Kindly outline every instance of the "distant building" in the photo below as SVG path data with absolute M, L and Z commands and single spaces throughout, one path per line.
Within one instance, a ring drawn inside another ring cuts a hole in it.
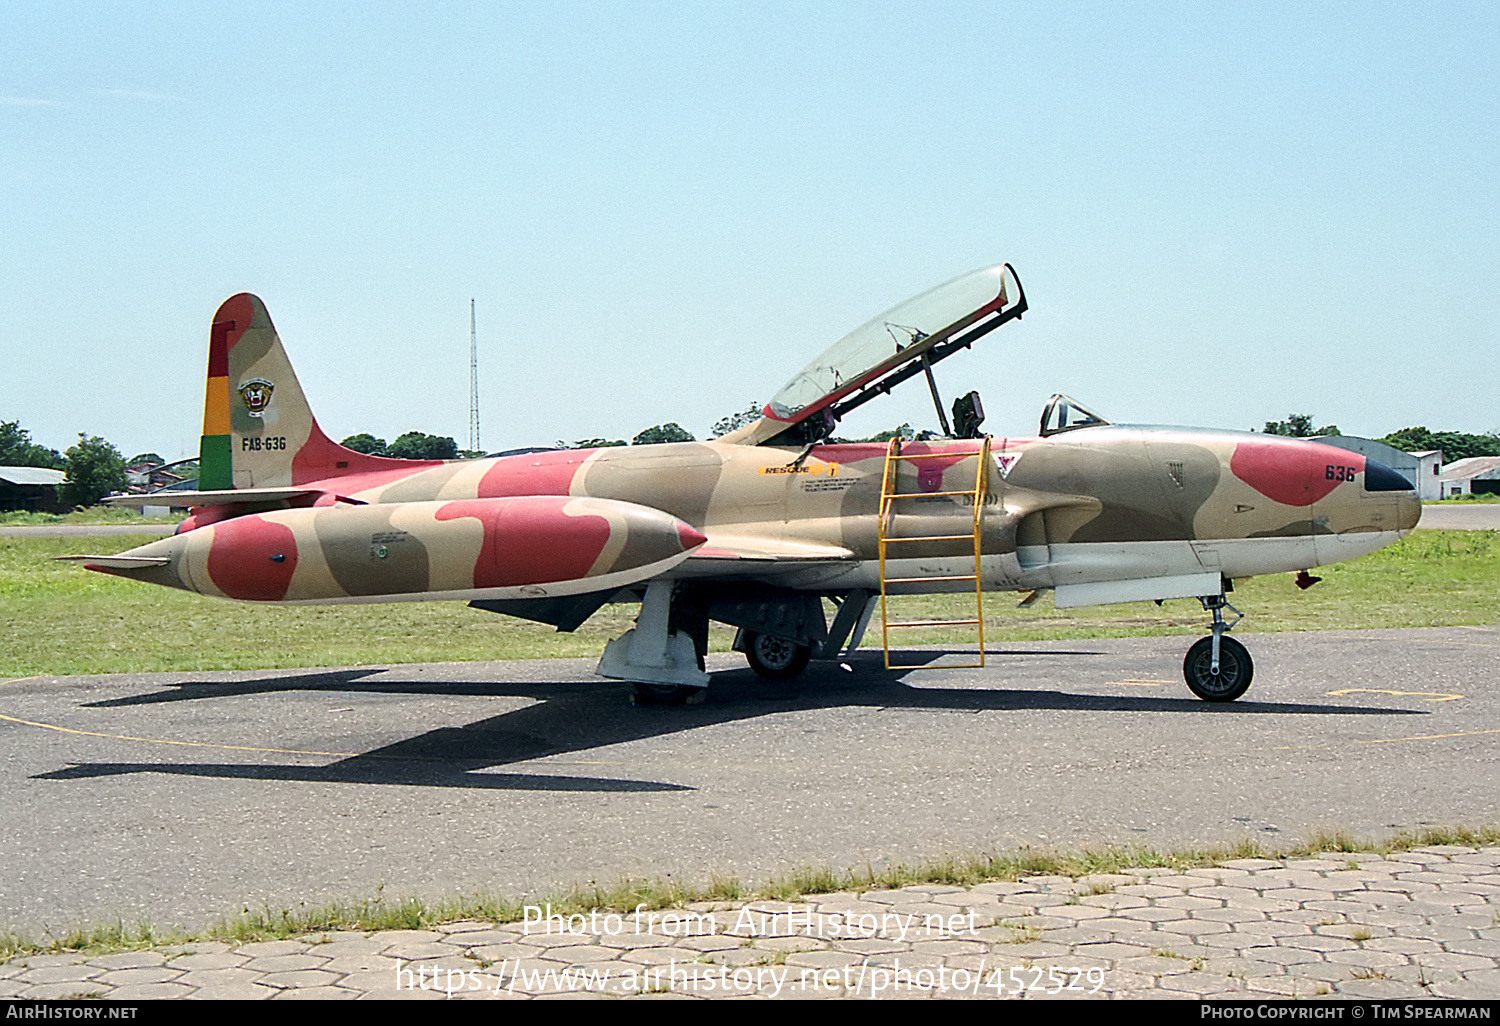
M 59 493 L 59 486 L 66 484 L 66 474 L 62 471 L 44 468 L 0 466 L 0 510 L 21 510 L 43 512 L 65 512 Z
M 1479 456 L 1459 460 L 1444 466 L 1438 479 L 1442 488 L 1442 497 L 1446 498 L 1469 494 L 1500 494 L 1500 456 Z
M 1440 480 L 1442 452 L 1435 450 L 1407 452 L 1376 440 L 1348 435 L 1317 436 L 1314 441 L 1355 452 L 1391 468 L 1411 482 L 1422 500 L 1430 502 L 1444 496 Z
M 1440 475 L 1442 468 L 1442 450 L 1422 450 L 1409 453 L 1418 459 L 1418 485 L 1419 497 L 1425 501 L 1432 501 L 1442 497 Z
M 172 487 L 182 486 L 185 480 L 184 476 L 173 472 L 172 468 L 191 463 L 196 464 L 197 456 L 165 464 L 146 462 L 127 466 L 126 471 L 128 491 L 134 493 L 146 493 Z

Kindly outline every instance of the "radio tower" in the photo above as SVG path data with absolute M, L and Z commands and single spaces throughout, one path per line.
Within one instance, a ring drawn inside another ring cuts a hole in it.
M 480 436 L 479 401 L 477 366 L 477 333 L 475 313 L 475 302 L 471 297 L 471 340 L 470 395 L 470 415 L 468 449 L 476 455 L 482 455 Z

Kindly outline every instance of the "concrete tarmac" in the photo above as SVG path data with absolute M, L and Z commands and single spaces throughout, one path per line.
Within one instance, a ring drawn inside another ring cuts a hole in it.
M 1470 530 L 1500 530 L 1500 503 L 1474 503 L 1470 504 L 1425 504 L 1418 525 L 1419 529 Z
M 865 867 L 1030 845 L 1067 850 L 1108 844 L 1191 847 L 1249 839 L 1272 843 L 1339 828 L 1369 839 L 1425 825 L 1494 823 L 1500 702 L 1492 685 L 1500 634 L 1494 627 L 1239 635 L 1256 659 L 1255 683 L 1241 701 L 1217 706 L 1194 699 L 1179 677 L 1188 637 L 1007 644 L 981 669 L 884 671 L 877 654 L 860 653 L 849 671 L 821 664 L 792 684 L 759 682 L 736 656 L 722 656 L 706 703 L 690 707 L 631 707 L 628 686 L 592 677 L 592 660 L 18 679 L 0 683 L 0 785 L 8 814 L 0 820 L 0 927 L 51 931 L 118 918 L 197 929 L 244 908 L 293 908 L 375 896 L 546 895 L 574 883 L 646 876 L 706 883 L 713 874 L 753 882 L 801 866 Z

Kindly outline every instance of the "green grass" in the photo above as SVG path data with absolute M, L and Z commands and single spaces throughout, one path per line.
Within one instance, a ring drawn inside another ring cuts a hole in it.
M 1143 847 L 1110 847 L 1069 853 L 1027 848 L 994 854 L 951 856 L 918 863 L 836 870 L 826 866 L 798 869 L 755 885 L 743 885 L 736 879 L 713 876 L 706 888 L 693 888 L 676 881 L 624 879 L 609 887 L 592 882 L 555 894 L 516 900 L 478 894 L 432 901 L 409 897 L 391 900 L 380 894 L 369 900 L 312 907 L 245 909 L 201 934 L 159 931 L 144 921 L 128 927 L 122 921 L 35 938 L 18 931 L 0 929 L 0 962 L 36 953 L 91 952 L 180 946 L 207 939 L 236 943 L 309 936 L 336 930 L 426 929 L 457 921 L 519 922 L 526 906 L 552 905 L 552 912 L 565 916 L 595 910 L 628 913 L 642 905 L 651 910 L 680 907 L 693 902 L 793 901 L 808 895 L 845 891 L 888 890 L 925 882 L 968 887 L 991 881 L 1010 881 L 1040 875 L 1078 878 L 1144 868 L 1190 869 L 1246 858 L 1283 859 L 1328 851 L 1384 854 L 1437 844 L 1476 848 L 1500 843 L 1500 826 L 1474 828 L 1455 826 L 1404 832 L 1380 841 L 1356 840 L 1342 830 L 1318 834 L 1305 841 L 1276 846 L 1248 839 L 1233 844 L 1163 852 Z M 1005 924 L 1027 933 L 1026 924 Z
M 1291 573 L 1238 580 L 1229 601 L 1246 615 L 1238 633 L 1284 631 L 1500 624 L 1500 531 L 1417 531 L 1398 543 L 1360 559 L 1313 570 L 1324 581 L 1304 591 L 1296 588 Z M 1003 592 L 985 595 L 986 647 L 1002 646 L 1007 641 L 1194 634 L 1205 632 L 1210 619 L 1196 600 L 1174 600 L 1160 607 L 1148 602 L 1056 611 L 1046 595 L 1029 609 L 1016 608 L 1016 598 Z M 914 620 L 973 614 L 973 597 L 925 596 L 897 599 L 891 619 Z M 972 627 L 966 633 L 905 629 L 893 635 L 893 644 L 915 645 L 974 640 Z M 879 619 L 873 619 L 867 643 L 879 644 Z
M 0 511 L 0 526 L 70 525 L 75 526 L 96 525 L 177 524 L 184 518 L 184 514 L 171 514 L 163 516 L 144 516 L 136 509 L 96 506 L 76 509 L 66 514 L 58 514 L 22 511 Z
M 250 669 L 597 656 L 606 641 L 630 628 L 637 607 L 608 605 L 572 635 L 542 625 L 469 609 L 461 603 L 406 603 L 362 606 L 280 607 L 217 600 L 86 571 L 76 565 L 52 562 L 51 556 L 84 553 L 107 554 L 132 548 L 140 539 L 110 537 L 0 538 L 0 678 L 69 674 Z M 1320 569 L 1325 581 L 1304 592 L 1295 587 L 1289 574 L 1240 581 L 1230 600 L 1247 615 L 1240 632 L 1500 624 L 1500 531 L 1419 531 L 1393 546 L 1358 560 Z M 1202 633 L 1209 619 L 1193 599 L 1057 611 L 1046 596 L 1030 608 L 1017 609 L 1013 593 L 985 595 L 987 645 L 994 649 L 1012 641 Z M 893 619 L 952 618 L 973 613 L 972 596 L 924 596 L 895 600 Z M 912 629 L 893 634 L 893 644 L 945 646 L 974 641 L 972 629 Z M 734 631 L 716 625 L 710 637 L 710 651 L 728 651 Z M 866 648 L 880 645 L 878 613 L 865 640 Z
M 62 538 L 0 538 L 0 623 L 6 624 L 0 654 L 0 678 L 37 675 L 232 669 L 252 669 L 585 656 L 597 656 L 606 641 L 631 627 L 636 607 L 608 606 L 573 634 L 559 634 L 548 626 L 469 609 L 463 603 L 447 602 L 311 607 L 282 607 L 213 599 L 87 571 L 75 564 L 53 562 L 51 557 L 67 554 L 111 554 L 141 544 L 138 538 L 81 536 Z M 716 650 L 727 650 L 733 633 L 725 629 L 713 632 Z

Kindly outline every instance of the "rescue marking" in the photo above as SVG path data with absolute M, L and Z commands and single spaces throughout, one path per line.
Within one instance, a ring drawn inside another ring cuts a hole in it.
M 799 474 L 820 475 L 825 475 L 829 477 L 837 477 L 839 464 L 829 463 L 815 466 L 804 464 L 800 466 L 785 465 L 761 467 L 758 472 L 760 476 L 777 475 L 795 475 Z
M 1357 688 L 1352 688 L 1332 691 L 1325 693 L 1331 696 L 1339 696 L 1356 693 L 1370 693 L 1385 694 L 1398 697 L 1405 696 L 1423 697 L 1435 702 L 1451 701 L 1463 698 L 1461 694 L 1429 692 L 1400 691 L 1385 689 Z
M 803 481 L 801 485 L 803 492 L 807 493 L 816 492 L 842 492 L 854 486 L 857 482 L 852 478 L 839 478 L 831 477 Z

